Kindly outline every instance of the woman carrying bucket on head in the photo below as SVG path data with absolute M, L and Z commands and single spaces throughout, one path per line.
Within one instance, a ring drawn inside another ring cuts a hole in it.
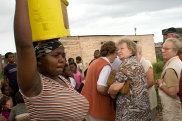
M 53 120 L 78 121 L 82 121 L 87 113 L 88 109 L 88 101 L 82 95 L 78 93 L 72 88 L 70 84 L 63 76 L 59 75 L 63 70 L 65 63 L 65 54 L 63 45 L 56 39 L 49 40 L 44 42 L 40 44 L 35 47 L 35 51 L 32 43 L 32 39 L 31 30 L 29 22 L 28 9 L 27 4 L 27 0 L 16 0 L 16 6 L 14 26 L 15 36 L 15 40 L 17 52 L 18 68 L 18 82 L 21 92 L 23 95 L 25 103 L 30 114 L 30 120 Z

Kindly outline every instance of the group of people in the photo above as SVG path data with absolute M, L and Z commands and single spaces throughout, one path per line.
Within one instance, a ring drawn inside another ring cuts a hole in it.
M 15 62 L 15 58 L 13 53 L 11 52 L 7 52 L 5 55 L 5 60 L 7 64 L 3 67 L 2 72 L 4 79 L 2 83 L 4 85 L 10 86 L 9 87 L 11 90 L 11 94 L 10 94 L 13 99 L 14 104 L 15 102 L 15 95 L 18 91 L 19 90 L 17 82 L 17 66 Z
M 76 58 L 76 62 L 75 64 L 74 58 L 70 58 L 68 59 L 68 63 L 65 64 L 62 75 L 68 80 L 71 82 L 72 87 L 76 89 L 79 92 L 81 92 L 82 88 L 84 84 L 84 77 L 85 75 L 83 73 L 83 67 L 82 60 L 80 56 L 77 56 Z
M 85 80 L 85 84 L 81 93 L 88 99 L 90 105 L 88 113 L 86 117 L 86 121 L 122 121 L 137 120 L 148 121 L 152 120 L 149 98 L 148 88 L 152 87 L 154 85 L 154 80 L 150 80 L 153 82 L 148 83 L 144 69 L 141 64 L 139 60 L 137 60 L 137 45 L 132 41 L 128 39 L 120 39 L 116 45 L 113 41 L 106 42 L 103 46 L 102 44 L 100 52 L 101 57 L 95 60 L 88 68 L 87 75 Z M 109 77 L 112 70 L 112 63 L 117 59 L 117 55 L 121 61 L 121 64 L 118 64 L 118 71 L 114 78 L 114 82 L 110 87 L 107 83 Z M 121 94 L 120 91 L 128 79 L 131 81 L 129 86 L 130 90 L 127 94 Z M 116 99 L 116 110 L 114 110 L 114 104 L 113 99 Z M 151 66 L 146 64 L 146 71 L 148 71 Z M 154 94 L 155 96 L 155 91 Z
M 68 63 L 67 61 L 64 67 L 62 74 L 61 72 L 62 76 L 63 76 L 68 80 L 70 81 L 72 87 L 76 89 L 80 94 L 81 92 L 85 82 L 85 80 L 84 80 L 86 76 L 88 68 L 84 69 L 82 61 L 82 58 L 79 56 L 78 55 L 75 59 L 71 57 L 72 58 L 68 58 Z M 96 59 L 100 57 L 100 50 L 95 50 L 94 53 L 94 59 L 91 60 L 89 64 L 89 65 Z M 76 58 L 76 63 L 75 61 Z
M 1 85 L 1 94 L 2 94 L 0 98 L 0 111 L 1 115 L 0 116 L 0 120 L 3 121 L 9 120 L 12 121 L 20 119 L 24 119 L 24 121 L 26 121 L 27 118 L 28 120 L 28 114 L 25 106 L 24 101 L 20 92 L 19 93 L 19 89 L 17 81 L 17 66 L 15 62 L 15 58 L 13 53 L 9 52 L 8 51 L 5 55 L 5 59 L 7 63 L 4 67 L 2 72 L 4 77 L 4 80 Z
M 25 104 L 21 94 L 19 91 L 17 80 L 17 66 L 15 62 L 15 58 L 13 53 L 11 52 L 7 52 L 5 55 L 5 59 L 7 63 L 3 69 L 2 73 L 4 77 L 4 80 L 1 85 L 1 94 L 2 94 L 0 98 L 1 110 L 0 109 L 1 114 L 0 121 L 5 120 L 5 121 L 8 120 L 12 121 L 21 119 L 23 121 L 29 120 L 29 115 L 27 112 Z M 83 66 L 81 62 L 81 58 L 82 57 L 78 56 L 76 58 L 76 63 L 75 63 L 73 58 L 71 58 L 67 59 L 72 61 L 68 61 L 69 63 L 70 64 L 65 64 L 63 71 L 64 72 L 60 74 L 62 75 L 69 81 L 70 81 L 72 87 L 80 93 L 82 88 L 84 84 L 83 78 L 81 74 L 82 70 L 83 70 Z
M 165 64 L 162 71 L 161 78 L 154 81 L 154 77 L 152 65 L 149 60 L 146 60 L 142 55 L 142 51 L 140 46 L 136 44 L 132 41 L 128 39 L 120 39 L 116 44 L 111 41 L 107 42 L 102 46 L 100 51 L 101 57 L 95 60 L 88 68 L 87 75 L 85 80 L 85 84 L 81 93 L 86 97 L 90 105 L 88 113 L 86 117 L 86 121 L 130 121 L 136 120 L 137 121 L 155 121 L 156 114 L 157 98 L 156 94 L 155 85 L 159 87 L 159 94 L 161 102 L 162 108 L 162 115 L 163 121 L 182 121 L 182 85 L 182 75 L 181 77 L 182 63 L 179 58 L 181 54 L 182 46 L 182 38 L 177 36 L 175 37 L 171 37 L 166 39 L 162 46 L 162 54 Z M 117 55 L 121 61 L 121 64 L 117 64 L 119 69 L 114 76 L 114 83 L 108 85 L 109 76 L 114 73 L 111 73 L 113 64 L 116 59 Z M 129 79 L 129 91 L 125 94 L 121 93 L 122 88 L 125 88 Z M 116 106 L 116 110 L 114 112 L 114 106 Z M 115 99 L 116 103 L 111 99 Z
M 19 89 L 15 97 L 17 103 L 16 106 L 23 107 L 26 111 L 23 116 L 27 117 L 33 121 L 38 120 L 55 121 L 53 120 L 70 121 L 149 121 L 155 121 L 155 109 L 157 105 L 156 92 L 154 87 L 155 83 L 154 78 L 152 64 L 142 56 L 142 52 L 141 47 L 131 40 L 124 38 L 121 39 L 116 43 L 112 41 L 107 41 L 101 46 L 100 51 L 95 51 L 94 56 L 95 57 L 90 63 L 88 68 L 85 72 L 85 82 L 82 78 L 84 72 L 81 57 L 78 56 L 75 63 L 73 58 L 69 58 L 66 64 L 66 55 L 63 44 L 57 38 L 49 40 L 43 41 L 34 47 L 32 43 L 31 27 L 30 26 L 28 12 L 27 0 L 16 0 L 16 7 L 14 23 L 14 30 L 17 55 L 17 78 Z M 162 49 L 162 54 L 165 61 L 165 65 L 160 79 L 156 80 L 156 84 L 159 88 L 159 93 L 163 110 L 163 121 L 178 121 L 182 120 L 182 108 L 180 100 L 179 82 L 181 76 L 182 64 L 178 55 L 181 48 L 181 41 L 177 38 L 168 38 L 164 43 Z M 9 111 L 15 112 L 19 108 L 12 109 L 11 100 L 8 96 L 10 93 L 3 97 L 8 97 L 8 100 L 1 109 Z M 112 83 L 110 86 L 108 83 L 113 70 L 117 70 L 112 79 Z M 124 93 L 123 94 L 122 88 L 127 88 L 130 90 Z M 18 103 L 23 103 L 24 105 L 19 106 Z M 18 121 L 23 121 L 22 119 L 18 119 Z M 3 93 L 6 92 L 4 87 Z M 13 120 L 10 117 L 9 120 Z M 127 85 L 129 81 L 129 86 Z

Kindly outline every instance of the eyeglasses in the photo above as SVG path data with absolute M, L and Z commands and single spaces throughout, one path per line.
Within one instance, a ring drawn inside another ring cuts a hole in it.
M 171 49 L 176 49 L 174 48 L 168 48 L 162 47 L 162 51 L 163 50 L 167 51 Z

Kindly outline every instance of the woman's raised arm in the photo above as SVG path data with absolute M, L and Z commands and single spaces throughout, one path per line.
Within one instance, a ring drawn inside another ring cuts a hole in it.
M 40 78 L 37 71 L 37 64 L 34 49 L 32 42 L 31 28 L 30 26 L 28 12 L 28 5 L 27 0 L 16 0 L 16 6 L 14 22 L 14 32 L 16 48 L 17 52 L 18 72 L 18 83 L 21 90 L 26 96 L 34 96 L 40 92 L 41 88 L 41 83 Z

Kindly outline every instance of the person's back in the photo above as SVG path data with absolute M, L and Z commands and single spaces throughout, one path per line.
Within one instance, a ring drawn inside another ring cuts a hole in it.
M 181 72 L 181 76 L 179 84 L 179 90 L 178 95 L 180 99 L 181 103 L 181 109 L 182 107 L 182 70 Z
M 143 57 L 142 54 L 142 50 L 141 46 L 138 45 L 137 48 L 137 59 L 141 64 L 143 68 L 146 75 L 148 90 L 149 90 L 149 94 L 150 108 L 152 116 L 152 121 L 155 121 L 156 113 L 157 101 L 157 97 L 154 83 L 154 79 L 153 68 L 151 62 Z
M 88 69 L 87 74 L 85 79 L 85 83 L 81 92 L 88 100 L 90 105 L 88 114 L 86 118 L 87 121 L 114 121 L 115 117 L 115 114 L 113 102 L 111 98 L 108 94 L 108 87 L 107 83 L 108 77 L 111 71 L 111 63 L 113 63 L 116 57 L 116 47 L 114 42 L 110 41 L 108 41 L 101 46 L 101 57 L 92 62 Z
M 182 72 L 181 70 L 181 75 L 179 83 L 179 90 L 178 95 L 180 99 L 181 103 L 181 108 L 182 106 Z M 179 57 L 181 57 L 180 59 L 182 62 L 182 55 Z
M 181 103 L 181 108 L 182 106 L 182 70 L 181 72 L 180 76 L 181 74 L 179 85 L 179 90 L 178 95 L 180 99 Z M 180 43 L 182 44 L 182 36 L 178 34 L 177 36 L 176 36 Z M 179 58 L 182 62 L 182 48 L 180 48 L 180 53 Z
M 97 82 L 100 74 L 104 66 L 109 65 L 109 63 L 103 59 L 101 58 L 99 58 L 92 63 L 88 69 L 87 75 L 85 80 L 85 84 L 83 88 L 81 93 L 88 99 L 90 106 L 88 114 L 95 118 L 100 119 L 106 120 L 113 121 L 115 116 L 114 108 L 112 99 L 107 95 L 103 95 L 98 92 L 97 89 Z M 106 74 L 105 76 L 107 76 Z M 100 66 L 97 66 L 98 65 Z

